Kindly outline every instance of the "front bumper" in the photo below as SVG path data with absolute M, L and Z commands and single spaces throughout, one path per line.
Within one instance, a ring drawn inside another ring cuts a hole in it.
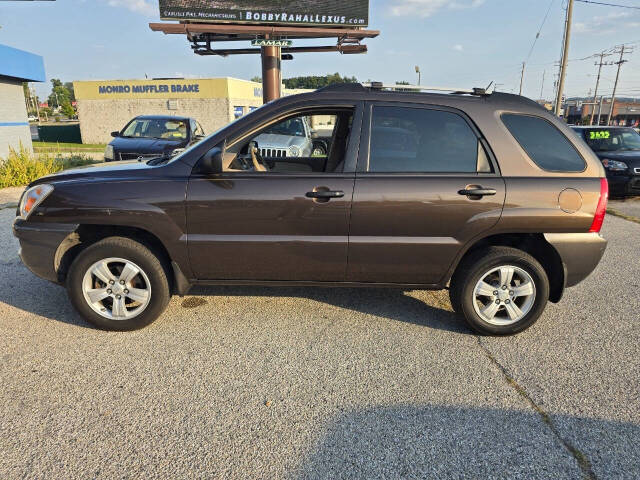
M 19 255 L 23 263 L 36 275 L 51 282 L 58 283 L 57 265 L 60 261 L 57 257 L 59 248 L 63 241 L 78 228 L 78 224 L 42 223 L 33 223 L 17 217 L 13 224 L 13 235 L 19 239 L 20 245 Z
M 609 186 L 610 196 L 629 196 L 640 195 L 640 175 L 612 175 L 608 174 L 607 179 Z

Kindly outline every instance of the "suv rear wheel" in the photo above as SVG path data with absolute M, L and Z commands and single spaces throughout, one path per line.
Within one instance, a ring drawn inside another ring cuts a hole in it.
M 99 241 L 82 251 L 75 259 L 70 268 L 66 284 L 68 294 L 73 305 L 83 318 L 98 327 L 111 330 L 134 330 L 152 323 L 165 309 L 170 298 L 170 292 L 166 273 L 160 261 L 147 247 L 129 238 L 117 237 L 110 237 Z
M 471 255 L 460 264 L 451 281 L 450 296 L 452 305 L 455 311 L 463 315 L 471 328 L 478 333 L 492 335 L 505 335 L 517 333 L 531 326 L 541 315 L 547 303 L 549 295 L 549 282 L 545 270 L 534 257 L 518 249 L 507 247 L 491 247 Z

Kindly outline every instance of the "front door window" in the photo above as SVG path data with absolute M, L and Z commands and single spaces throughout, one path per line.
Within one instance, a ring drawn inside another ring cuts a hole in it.
M 318 112 L 307 112 L 289 117 L 268 125 L 260 129 L 247 140 L 231 146 L 226 153 L 224 171 L 240 173 L 246 172 L 279 173 L 339 173 L 343 171 L 345 154 L 350 135 L 353 114 L 352 110 L 329 110 Z

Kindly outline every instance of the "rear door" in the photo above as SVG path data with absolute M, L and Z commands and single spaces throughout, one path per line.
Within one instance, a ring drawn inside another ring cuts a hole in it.
M 441 282 L 457 254 L 467 242 L 493 227 L 500 218 L 505 196 L 505 185 L 486 143 L 470 120 L 460 111 L 444 107 L 374 102 L 366 105 L 352 208 L 347 279 L 356 282 L 419 284 L 437 284 Z

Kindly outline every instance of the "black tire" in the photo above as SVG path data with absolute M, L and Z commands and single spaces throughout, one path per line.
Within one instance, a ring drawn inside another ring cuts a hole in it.
M 327 145 L 322 142 L 314 142 L 312 146 L 312 156 L 326 156 L 328 152 Z M 316 152 L 317 151 L 320 153 L 316 154 Z
M 461 262 L 453 276 L 450 286 L 450 298 L 453 309 L 464 317 L 471 329 L 480 334 L 487 335 L 510 335 L 523 331 L 535 323 L 545 309 L 549 296 L 549 281 L 545 270 L 535 258 L 523 251 L 509 247 L 490 247 L 471 254 Z M 475 301 L 474 292 L 475 286 L 484 274 L 492 269 L 503 265 L 509 265 L 521 268 L 531 277 L 535 286 L 535 299 L 529 311 L 522 319 L 507 325 L 496 325 L 488 322 L 478 315 L 474 306 Z
M 80 252 L 71 264 L 66 281 L 66 289 L 72 304 L 81 316 L 90 323 L 100 328 L 108 330 L 127 331 L 139 329 L 148 325 L 158 318 L 164 311 L 171 297 L 166 271 L 158 257 L 149 249 L 140 243 L 131 239 L 123 237 L 109 237 L 99 241 Z M 85 298 L 83 291 L 83 278 L 88 269 L 99 260 L 115 257 L 130 261 L 141 268 L 148 278 L 150 285 L 150 299 L 147 307 L 134 317 L 127 319 L 118 320 L 106 318 L 94 311 Z

